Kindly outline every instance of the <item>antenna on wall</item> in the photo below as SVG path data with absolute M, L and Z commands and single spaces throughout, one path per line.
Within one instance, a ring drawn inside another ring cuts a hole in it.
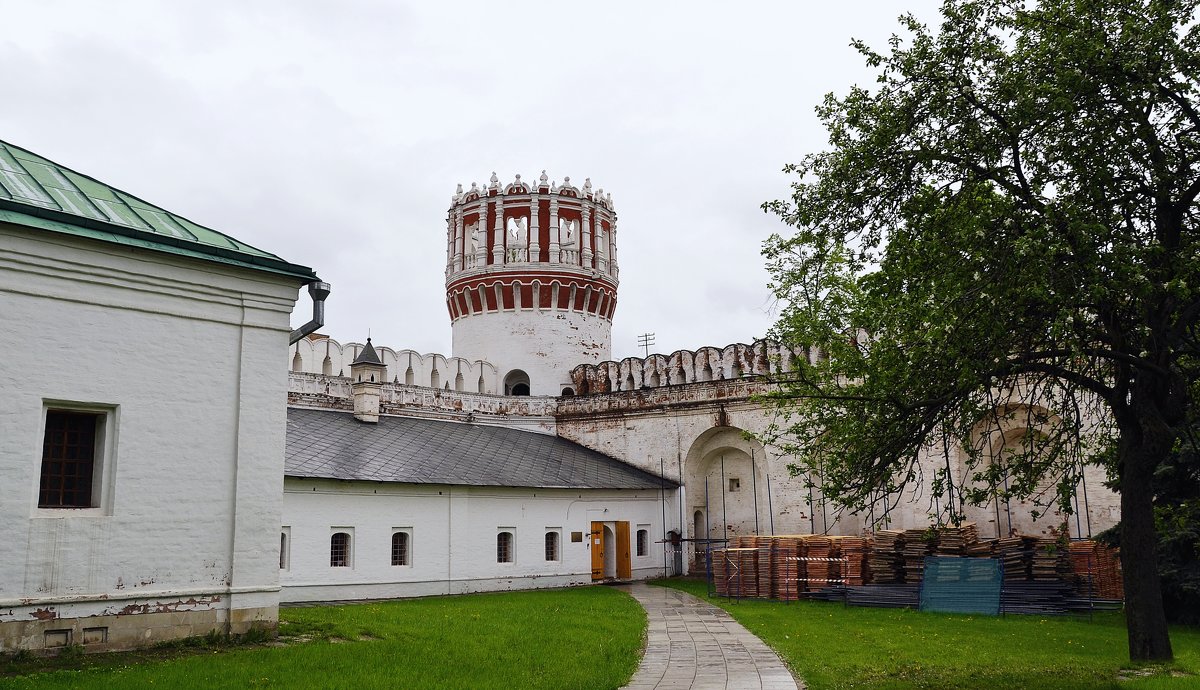
M 649 347 L 655 343 L 655 333 L 646 333 L 638 336 L 638 346 L 644 348 L 645 353 L 644 357 L 648 357 L 649 351 Z

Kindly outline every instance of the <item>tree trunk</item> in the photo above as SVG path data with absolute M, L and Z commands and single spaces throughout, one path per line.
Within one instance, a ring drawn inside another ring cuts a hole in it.
M 1170 661 L 1173 657 L 1162 598 L 1161 584 L 1157 566 L 1157 534 L 1154 522 L 1151 475 L 1162 459 L 1154 455 L 1166 452 L 1159 449 L 1160 443 L 1146 443 L 1146 432 L 1141 432 L 1142 445 L 1122 434 L 1120 446 L 1121 545 L 1120 552 L 1125 592 L 1125 608 L 1130 659 L 1134 661 Z

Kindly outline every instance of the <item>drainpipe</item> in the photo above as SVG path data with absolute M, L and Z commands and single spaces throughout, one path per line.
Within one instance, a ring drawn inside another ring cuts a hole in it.
M 289 345 L 293 344 L 319 329 L 324 323 L 324 303 L 331 290 L 330 284 L 318 281 L 308 283 L 308 290 L 313 302 L 313 319 L 299 328 L 291 332 L 290 336 Z

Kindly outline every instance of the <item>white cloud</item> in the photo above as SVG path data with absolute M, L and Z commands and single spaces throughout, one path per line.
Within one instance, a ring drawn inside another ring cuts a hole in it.
M 842 91 L 869 76 L 847 42 L 854 35 L 881 47 L 901 9 L 886 1 L 817 6 L 810 3 L 615 3 L 606 5 L 467 3 L 324 2 L 313 1 L 0 2 L 6 29 L 0 52 L 6 75 L 6 106 L 0 110 L 0 137 L 297 263 L 311 265 L 334 286 L 326 332 L 343 340 L 364 338 L 368 327 L 382 344 L 448 353 L 451 336 L 443 296 L 445 214 L 454 186 L 491 175 L 535 177 L 544 167 L 554 179 L 588 177 L 614 195 L 620 219 L 621 290 L 614 330 L 613 356 L 636 355 L 636 334 L 656 331 L 659 351 L 741 342 L 765 333 L 773 318 L 758 246 L 770 232 L 784 229 L 758 205 L 788 193 L 781 166 L 825 145 L 813 108 L 827 91 Z M 934 2 L 921 0 L 908 7 L 927 21 L 935 19 Z M 303 302 L 293 321 L 308 320 Z

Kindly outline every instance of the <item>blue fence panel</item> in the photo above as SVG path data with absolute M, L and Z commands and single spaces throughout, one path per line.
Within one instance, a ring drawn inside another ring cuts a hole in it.
M 920 594 L 920 610 L 959 613 L 972 613 L 998 615 L 1000 611 L 1001 590 L 1003 582 L 1003 567 L 999 560 L 987 558 L 969 558 L 926 556 Z

